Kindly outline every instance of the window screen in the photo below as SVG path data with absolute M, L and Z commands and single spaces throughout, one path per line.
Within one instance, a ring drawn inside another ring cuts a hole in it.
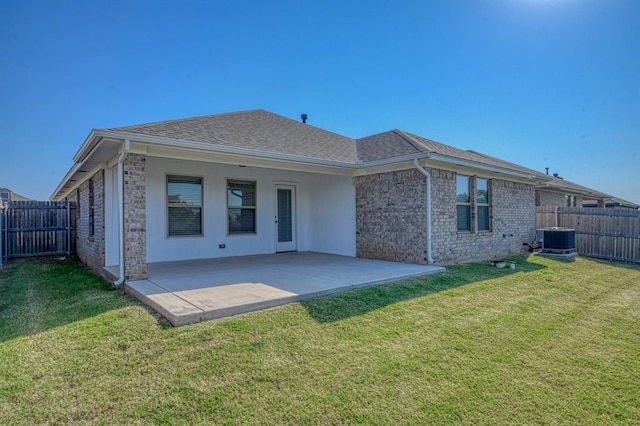
M 467 176 L 458 175 L 456 179 L 457 192 L 456 197 L 457 231 L 471 231 L 471 213 L 470 178 Z
M 476 181 L 476 197 L 477 219 L 477 223 L 478 231 L 490 231 L 490 203 L 489 180 L 477 178 Z
M 227 185 L 228 225 L 228 234 L 247 234 L 256 232 L 256 183 L 248 181 L 240 181 L 228 180 Z
M 167 198 L 168 220 L 168 236 L 183 236 L 202 235 L 202 178 L 196 177 L 172 176 L 167 176 Z

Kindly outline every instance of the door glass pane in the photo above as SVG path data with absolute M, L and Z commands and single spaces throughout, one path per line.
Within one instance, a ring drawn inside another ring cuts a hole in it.
M 292 190 L 277 189 L 278 216 L 278 242 L 292 242 L 292 227 L 293 223 L 292 212 Z

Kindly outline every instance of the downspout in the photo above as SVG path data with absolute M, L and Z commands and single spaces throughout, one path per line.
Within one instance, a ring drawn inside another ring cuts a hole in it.
M 432 235 L 431 227 L 432 229 L 431 218 L 431 178 L 430 174 L 419 162 L 418 158 L 414 158 L 414 165 L 419 172 L 423 174 L 426 178 L 426 247 L 427 262 L 431 264 L 435 263 L 432 257 Z
M 119 287 L 125 282 L 125 254 L 124 231 L 124 177 L 123 162 L 130 148 L 130 139 L 124 139 L 123 148 L 118 158 L 117 165 L 118 191 L 118 203 L 119 225 L 119 278 L 113 282 L 114 287 Z

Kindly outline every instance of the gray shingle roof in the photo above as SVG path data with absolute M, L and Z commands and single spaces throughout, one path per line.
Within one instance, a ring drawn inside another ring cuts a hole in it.
M 193 142 L 207 143 L 229 147 L 281 154 L 294 155 L 317 159 L 341 162 L 353 164 L 358 160 L 365 162 L 420 153 L 433 153 L 486 165 L 504 168 L 535 175 L 541 174 L 530 169 L 489 156 L 472 151 L 466 151 L 400 130 L 394 130 L 370 136 L 356 140 L 263 110 L 252 110 L 157 122 L 102 130 L 122 132 L 161 137 Z
M 358 157 L 363 161 L 370 161 L 418 153 L 430 153 L 473 162 L 485 165 L 504 168 L 534 175 L 542 175 L 537 171 L 470 150 L 466 151 L 406 132 L 398 129 L 362 138 L 357 140 Z
M 162 137 L 194 142 L 208 143 L 230 147 L 249 149 L 265 152 L 294 155 L 326 160 L 352 163 L 356 161 L 355 140 L 263 110 L 253 110 L 196 117 L 115 128 L 103 129 L 108 130 Z
M 575 193 L 596 198 L 608 198 L 612 196 L 601 192 L 572 182 L 564 179 L 553 176 L 549 176 L 553 179 L 550 181 L 546 182 L 536 185 L 536 189 L 549 189 L 559 191 L 557 190 L 563 191 L 569 193 Z

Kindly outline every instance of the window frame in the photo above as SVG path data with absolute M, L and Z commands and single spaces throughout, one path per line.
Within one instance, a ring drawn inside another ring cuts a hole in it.
M 475 185 L 476 203 L 475 207 L 476 215 L 476 228 L 477 232 L 491 232 L 492 228 L 491 211 L 491 180 L 486 178 L 481 178 L 475 177 L 474 180 Z M 480 206 L 486 208 L 487 214 L 487 229 L 480 229 L 480 224 L 478 220 L 480 216 L 479 211 Z M 478 181 L 482 181 L 486 182 L 486 196 L 487 202 L 482 204 L 479 200 L 479 190 Z
M 227 178 L 226 181 L 225 192 L 226 210 L 227 232 L 227 236 L 257 235 L 257 196 L 258 194 L 257 181 L 249 179 Z M 244 185 L 249 184 L 253 185 L 254 199 L 254 205 L 233 205 L 229 203 L 229 195 L 230 185 L 235 183 Z M 253 231 L 231 231 L 230 211 L 233 209 L 248 210 L 254 210 L 253 219 Z
M 472 210 L 471 183 L 472 177 L 465 175 L 457 174 L 456 177 L 456 229 L 458 233 L 471 233 L 473 225 L 472 214 L 473 208 Z M 459 200 L 460 193 L 458 191 L 460 178 L 465 178 L 467 181 L 467 190 L 468 202 L 464 202 Z M 467 229 L 461 229 L 459 226 L 459 215 L 458 213 L 459 207 L 465 207 L 468 211 Z
M 201 176 L 174 174 L 165 174 L 165 195 L 166 229 L 166 238 L 181 238 L 204 237 L 204 178 Z M 171 208 L 179 208 L 181 207 L 196 208 L 200 210 L 200 232 L 191 234 L 171 234 L 170 217 L 171 217 L 169 213 Z M 200 189 L 200 205 L 177 203 L 171 203 L 169 199 L 169 186 L 171 178 L 176 179 L 185 179 L 183 180 L 191 179 L 199 181 Z
M 89 216 L 88 220 L 89 234 L 90 238 L 95 236 L 95 182 L 93 177 L 88 180 L 88 208 Z
M 458 234 L 488 234 L 493 232 L 492 201 L 492 179 L 470 175 L 456 174 L 456 216 L 455 220 L 456 224 L 456 230 Z M 460 178 L 466 178 L 469 188 L 469 202 L 459 201 L 458 182 Z M 458 226 L 458 213 L 459 207 L 467 207 L 469 216 L 468 223 L 468 229 L 460 229 Z M 488 229 L 481 229 L 478 222 L 479 214 L 479 208 L 486 208 L 488 224 Z M 479 202 L 478 181 L 482 181 L 486 182 L 487 199 L 487 203 Z

